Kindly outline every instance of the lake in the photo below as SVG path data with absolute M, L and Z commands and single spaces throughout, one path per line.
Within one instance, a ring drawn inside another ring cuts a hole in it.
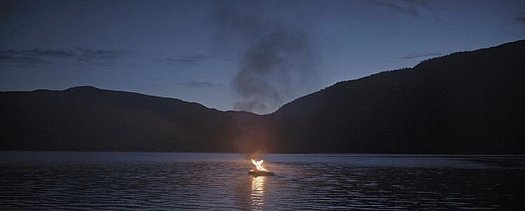
M 411 209 L 436 210 L 472 209 L 477 210 L 513 210 L 523 208 L 523 199 L 519 197 L 525 195 L 525 156 L 458 155 L 450 156 L 382 155 L 350 154 L 268 154 L 264 156 L 265 166 L 277 175 L 266 177 L 252 177 L 246 173 L 253 167 L 249 159 L 241 154 L 209 153 L 159 153 L 115 152 L 0 152 L 0 210 L 25 209 L 45 209 L 49 210 L 64 209 L 107 209 L 130 210 L 134 209 L 165 210 L 181 209 L 246 210 L 403 210 Z

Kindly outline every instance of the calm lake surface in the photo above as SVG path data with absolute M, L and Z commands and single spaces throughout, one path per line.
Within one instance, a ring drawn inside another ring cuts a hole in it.
M 44 209 L 48 210 L 65 209 L 113 209 L 126 210 L 137 209 L 160 210 L 186 209 L 241 210 L 351 210 L 360 209 L 383 210 L 405 210 L 410 209 L 437 210 L 442 209 L 453 210 L 462 209 L 485 210 L 513 210 L 523 208 L 525 191 L 525 156 L 429 156 L 395 155 L 321 154 L 270 154 L 264 156 L 265 166 L 277 175 L 269 177 L 253 177 L 246 174 L 252 167 L 249 159 L 240 154 L 190 153 L 138 153 L 116 152 L 0 152 L 0 210 L 24 209 Z

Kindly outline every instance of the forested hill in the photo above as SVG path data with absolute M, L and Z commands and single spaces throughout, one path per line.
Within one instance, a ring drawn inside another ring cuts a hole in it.
M 26 92 L 0 92 L 0 150 L 167 151 L 244 152 L 256 151 L 275 152 L 301 152 L 306 153 L 323 152 L 394 153 L 524 153 L 525 127 L 525 41 L 521 40 L 490 48 L 457 53 L 424 61 L 414 67 L 379 73 L 356 80 L 344 81 L 286 104 L 274 113 L 261 116 L 245 112 L 229 111 L 225 112 L 207 108 L 199 104 L 174 99 L 157 97 L 128 92 L 105 90 L 92 87 L 76 87 L 61 91 L 41 90 Z
M 521 40 L 495 47 L 468 52 L 461 52 L 425 61 L 411 68 L 379 73 L 365 78 L 341 82 L 320 91 L 298 99 L 284 106 L 272 115 L 279 129 L 280 139 L 275 141 L 283 143 L 280 150 L 285 151 L 307 152 L 311 151 L 324 152 L 408 153 L 525 153 L 525 74 L 525 41 Z

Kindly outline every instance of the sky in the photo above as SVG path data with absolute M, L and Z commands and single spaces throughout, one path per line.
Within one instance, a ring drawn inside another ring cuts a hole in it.
M 39 89 L 61 90 L 76 86 L 93 86 L 105 89 L 129 91 L 158 96 L 169 97 L 200 103 L 207 107 L 223 110 L 243 110 L 262 114 L 272 112 L 292 100 L 342 81 L 355 79 L 379 72 L 413 66 L 423 60 L 456 52 L 489 47 L 525 38 L 525 1 L 514 0 L 438 0 L 379 0 L 311 1 L 307 0 L 247 1 L 227 1 L 85 0 L 46 1 L 2 0 L 0 4 L 0 91 L 25 91 Z

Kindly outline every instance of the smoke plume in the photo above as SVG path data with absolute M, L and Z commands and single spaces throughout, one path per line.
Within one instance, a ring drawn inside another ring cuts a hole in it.
M 257 5 L 256 9 L 250 9 L 253 5 L 247 8 L 243 7 L 239 8 L 231 7 L 218 7 L 216 17 L 219 23 L 219 37 L 229 39 L 235 39 L 240 50 L 238 69 L 230 84 L 234 91 L 239 96 L 239 100 L 234 104 L 234 109 L 262 114 L 274 111 L 284 103 L 295 97 L 304 94 L 315 81 L 314 58 L 310 39 L 307 32 L 304 28 L 291 24 L 277 18 L 272 18 L 268 13 L 264 13 L 264 5 Z

